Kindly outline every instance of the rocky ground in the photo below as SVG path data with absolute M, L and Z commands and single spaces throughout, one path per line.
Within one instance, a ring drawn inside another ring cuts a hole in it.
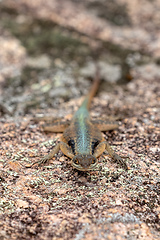
M 160 149 L 159 145 L 160 137 L 160 73 L 159 69 L 160 57 L 159 15 L 160 1 L 129 1 L 125 0 L 105 1 L 64 1 L 48 0 L 44 1 L 6 0 L 0 3 L 1 22 L 0 27 L 1 36 L 0 63 L 0 136 L 1 140 L 0 153 L 0 197 L 0 239 L 105 239 L 111 240 L 128 239 L 140 239 L 147 240 L 160 238 Z M 126 159 L 129 170 L 125 170 L 111 160 L 107 152 L 103 153 L 99 159 L 99 163 L 95 170 L 90 172 L 80 172 L 72 168 L 67 157 L 60 152 L 48 163 L 40 167 L 36 165 L 31 168 L 24 167 L 36 161 L 49 152 L 58 141 L 61 134 L 46 133 L 42 131 L 43 120 L 38 123 L 32 120 L 33 116 L 51 116 L 69 120 L 82 101 L 82 96 L 87 93 L 94 75 L 94 65 L 95 61 L 99 63 L 102 81 L 98 93 L 93 102 L 91 109 L 91 118 L 118 118 L 120 125 L 118 129 L 104 133 L 105 138 L 113 147 L 115 151 Z

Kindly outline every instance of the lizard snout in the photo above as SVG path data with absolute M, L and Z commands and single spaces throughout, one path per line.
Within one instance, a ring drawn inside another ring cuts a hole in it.
M 71 163 L 73 167 L 77 169 L 82 171 L 86 171 L 94 169 L 98 162 L 95 156 L 88 154 L 81 154 L 77 155 L 73 158 Z

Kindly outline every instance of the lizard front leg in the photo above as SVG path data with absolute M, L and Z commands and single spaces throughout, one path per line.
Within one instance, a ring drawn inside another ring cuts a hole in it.
M 53 158 L 56 153 L 59 153 L 57 152 L 61 149 L 62 152 L 67 156 L 72 159 L 74 156 L 71 149 L 66 143 L 62 142 L 61 142 L 57 144 L 51 151 L 48 155 L 46 155 L 41 159 L 40 160 L 33 163 L 29 166 L 26 167 L 31 167 L 36 164 L 40 165 L 43 164 L 52 158 Z
M 70 158 L 73 158 L 74 156 L 71 149 L 66 143 L 62 142 L 61 142 L 57 144 L 56 147 L 53 148 L 49 154 L 45 156 L 39 161 L 38 160 L 39 165 L 42 164 L 43 164 L 52 158 L 53 158 L 56 153 L 58 153 L 59 150 L 61 150 L 64 154 Z
M 98 157 L 103 153 L 105 149 L 107 150 L 109 154 L 112 158 L 113 159 L 119 163 L 126 169 L 128 169 L 126 162 L 117 154 L 116 154 L 112 148 L 108 143 L 109 142 L 104 141 L 102 142 L 100 142 L 97 147 L 96 147 L 93 155 L 97 158 Z
M 44 156 L 44 157 L 37 161 L 28 166 L 25 167 L 29 167 L 27 168 L 31 167 L 36 164 L 40 165 L 43 164 L 49 160 L 57 153 L 58 153 L 58 152 L 60 148 L 60 144 L 62 143 L 58 143 L 51 151 L 49 154 Z
M 64 142 L 60 142 L 60 148 L 64 155 L 65 155 L 72 159 L 74 156 L 74 155 L 71 148 L 68 144 Z

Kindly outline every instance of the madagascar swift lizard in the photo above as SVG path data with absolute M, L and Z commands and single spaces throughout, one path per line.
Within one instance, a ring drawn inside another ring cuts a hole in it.
M 84 171 L 93 170 L 96 166 L 98 162 L 97 158 L 103 153 L 106 149 L 111 157 L 113 159 L 119 163 L 124 167 L 127 168 L 127 166 L 125 162 L 120 156 L 116 154 L 108 143 L 104 138 L 101 131 L 104 131 L 116 129 L 119 125 L 116 123 L 112 123 L 106 122 L 102 120 L 96 120 L 94 121 L 90 119 L 89 111 L 90 103 L 98 88 L 100 81 L 99 75 L 97 70 L 94 82 L 90 91 L 75 114 L 70 122 L 63 123 L 61 122 L 56 123 L 51 126 L 44 127 L 44 131 L 57 132 L 63 132 L 60 143 L 55 146 L 48 155 L 44 156 L 41 160 L 34 163 L 30 166 L 34 165 L 36 163 L 40 163 L 38 164 L 44 163 L 53 157 L 60 150 L 68 157 L 71 159 L 71 165 L 75 168 L 80 171 Z

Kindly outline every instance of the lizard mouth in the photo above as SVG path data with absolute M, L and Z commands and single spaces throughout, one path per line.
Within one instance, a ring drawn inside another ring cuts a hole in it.
M 80 171 L 86 171 L 93 170 L 96 166 L 98 162 L 96 158 L 92 155 L 77 155 L 72 159 L 71 164 L 74 168 L 75 168 Z
M 72 166 L 76 169 L 82 171 L 89 171 L 94 169 L 97 165 L 97 163 L 93 165 L 86 168 L 85 168 L 80 165 L 75 164 L 72 162 L 71 161 Z

